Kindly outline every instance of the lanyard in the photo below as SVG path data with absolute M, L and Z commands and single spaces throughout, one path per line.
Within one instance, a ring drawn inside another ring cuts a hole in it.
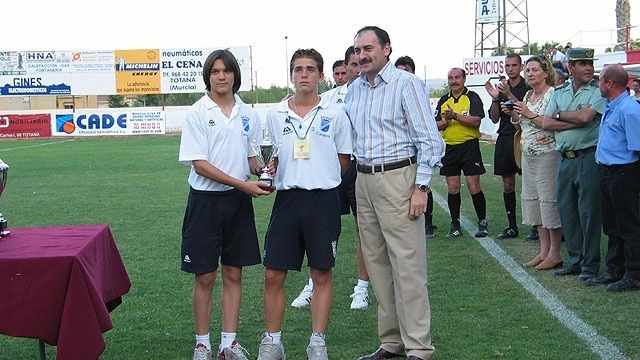
M 296 126 L 292 124 L 291 119 L 290 121 L 290 116 L 287 116 L 287 118 L 284 122 L 291 124 L 295 134 L 299 140 L 305 140 L 307 136 L 320 109 L 320 107 L 318 106 L 306 131 L 303 137 L 300 137 L 300 136 L 296 129 Z M 301 128 L 302 124 L 300 124 Z

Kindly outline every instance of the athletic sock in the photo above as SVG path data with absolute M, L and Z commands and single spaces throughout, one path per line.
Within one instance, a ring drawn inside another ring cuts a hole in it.
M 515 191 L 507 193 L 503 193 L 504 203 L 508 221 L 509 223 L 509 227 L 513 229 L 517 228 L 516 219 L 516 198 Z
M 431 192 L 427 192 L 427 207 L 425 215 L 425 226 L 432 226 L 433 224 L 433 196 Z
M 207 347 L 207 349 L 211 349 L 210 338 L 210 334 L 208 333 L 204 335 L 197 335 L 196 333 L 196 348 L 198 344 L 201 344 Z
M 472 195 L 471 194 L 474 207 L 479 220 L 485 220 L 486 218 L 486 202 L 485 197 L 482 191 L 477 192 L 479 193 L 473 194 Z
M 363 288 L 368 289 L 369 281 L 358 279 L 357 284 L 357 286 Z
M 275 344 L 279 344 L 281 341 L 282 332 L 280 331 L 278 332 L 273 333 L 269 332 L 267 334 L 273 339 L 273 343 Z
M 460 193 L 453 194 L 449 193 L 448 196 L 448 205 L 450 212 L 452 221 L 457 223 L 458 224 L 459 224 L 460 214 L 461 198 Z
M 220 353 L 223 349 L 231 346 L 233 342 L 236 338 L 236 333 L 222 332 L 221 333 L 221 342 L 219 347 L 219 351 Z

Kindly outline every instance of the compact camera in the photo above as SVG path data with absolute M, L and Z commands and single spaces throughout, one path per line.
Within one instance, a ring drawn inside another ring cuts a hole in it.
M 507 108 L 511 110 L 513 109 L 515 105 L 515 101 L 511 100 L 508 100 L 504 102 L 504 104 Z

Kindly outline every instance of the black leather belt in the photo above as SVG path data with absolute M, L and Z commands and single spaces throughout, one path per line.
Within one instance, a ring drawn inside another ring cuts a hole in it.
M 417 158 L 418 157 L 414 156 L 404 160 L 384 164 L 374 165 L 368 165 L 357 163 L 356 168 L 358 172 L 366 174 L 372 174 L 379 173 L 385 171 L 393 170 L 408 166 L 415 163 Z
M 563 151 L 561 154 L 563 158 L 569 159 L 573 159 L 582 155 L 583 155 L 597 151 L 595 146 L 587 148 L 578 150 L 571 150 Z
M 606 170 L 614 172 L 619 170 L 623 170 L 630 169 L 637 167 L 640 167 L 640 161 L 635 161 L 637 162 L 625 164 L 607 165 L 603 165 Z

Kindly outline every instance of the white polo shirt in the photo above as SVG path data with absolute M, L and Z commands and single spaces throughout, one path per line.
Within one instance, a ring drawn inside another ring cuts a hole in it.
M 341 86 L 331 89 L 319 95 L 323 98 L 327 97 L 329 99 L 329 103 L 338 105 L 339 107 L 343 107 L 345 98 L 347 94 L 348 90 L 348 84 L 346 83 Z
M 238 179 L 245 180 L 251 176 L 247 158 L 257 155 L 250 145 L 259 142 L 262 137 L 262 129 L 257 112 L 235 95 L 235 104 L 229 118 L 224 115 L 219 106 L 206 94 L 192 105 L 187 112 L 185 122 L 183 126 L 179 154 L 179 162 L 191 166 L 188 182 L 193 189 L 208 191 L 225 191 L 233 188 L 227 185 L 219 183 L 196 173 L 193 166 L 193 160 L 206 160 L 220 170 L 228 175 Z
M 309 190 L 320 189 L 327 190 L 337 187 L 341 181 L 341 174 L 338 154 L 352 154 L 351 126 L 343 108 L 329 103 L 329 98 L 321 98 L 320 102 L 302 119 L 292 110 L 288 106 L 288 100 L 282 101 L 269 111 L 267 118 L 267 123 L 272 141 L 279 145 L 278 166 L 274 183 L 277 190 L 284 190 L 298 188 Z M 294 159 L 294 143 L 301 138 L 305 138 L 309 140 L 310 156 L 306 159 Z

